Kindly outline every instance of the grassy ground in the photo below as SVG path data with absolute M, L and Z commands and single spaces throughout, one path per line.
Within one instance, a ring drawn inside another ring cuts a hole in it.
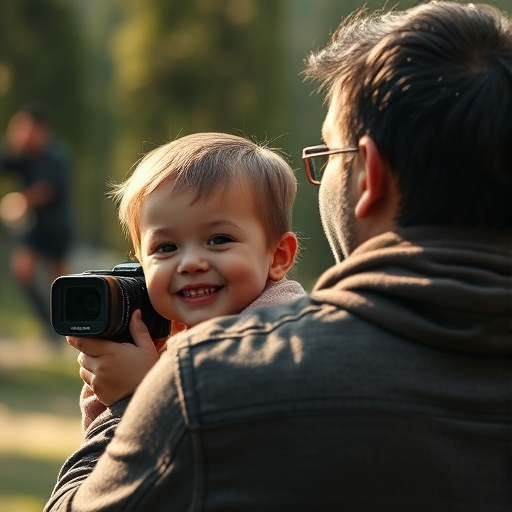
M 0 510 L 12 512 L 40 512 L 47 500 L 55 482 L 58 471 L 66 457 L 79 446 L 81 433 L 78 405 L 78 395 L 81 386 L 73 349 L 63 346 L 57 355 L 44 345 L 42 340 L 0 340 Z
M 48 331 L 36 318 L 33 311 L 8 271 L 8 252 L 5 238 L 0 231 L 0 512 L 41 512 L 51 492 L 62 463 L 80 444 L 81 432 L 78 398 L 82 383 L 79 377 L 75 350 L 68 346 L 63 337 L 57 350 L 44 339 Z M 90 268 L 109 268 L 124 259 L 118 255 L 81 246 L 73 255 L 71 272 L 81 272 Z M 47 279 L 39 284 L 49 292 L 49 284 Z
M 59 470 L 66 457 L 79 446 L 81 433 L 78 399 L 81 386 L 75 352 L 62 338 L 61 345 L 53 346 L 44 339 L 45 329 L 37 319 L 24 297 L 9 275 L 4 272 L 0 277 L 0 480 L 0 511 L 13 512 L 40 512 L 49 497 Z

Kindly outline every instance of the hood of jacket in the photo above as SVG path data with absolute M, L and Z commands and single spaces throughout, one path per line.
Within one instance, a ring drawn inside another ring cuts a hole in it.
M 338 306 L 403 338 L 447 349 L 485 354 L 512 354 L 512 233 L 492 233 L 475 229 L 455 227 L 424 226 L 399 229 L 395 232 L 388 232 L 369 240 L 356 249 L 347 259 L 331 268 L 322 275 L 311 294 L 313 299 Z

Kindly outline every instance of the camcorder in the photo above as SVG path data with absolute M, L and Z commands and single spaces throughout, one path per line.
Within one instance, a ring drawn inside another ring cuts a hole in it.
M 50 315 L 53 328 L 57 333 L 64 336 L 93 337 L 122 342 L 134 342 L 128 328 L 131 314 L 137 309 L 141 310 L 142 318 L 152 339 L 168 337 L 171 323 L 154 310 L 149 299 L 142 268 L 138 263 L 121 263 L 108 270 L 89 270 L 79 274 L 61 276 L 52 283 Z

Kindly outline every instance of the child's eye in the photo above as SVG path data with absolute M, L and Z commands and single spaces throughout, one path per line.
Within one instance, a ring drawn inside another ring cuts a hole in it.
M 178 247 L 173 243 L 165 243 L 161 244 L 157 247 L 155 252 L 160 253 L 169 253 L 174 252 L 178 250 Z
M 226 235 L 216 235 L 209 239 L 208 244 L 209 245 L 220 245 L 233 242 L 235 240 L 231 237 Z

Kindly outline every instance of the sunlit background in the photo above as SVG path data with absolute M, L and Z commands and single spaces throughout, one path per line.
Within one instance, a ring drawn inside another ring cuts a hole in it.
M 282 150 L 297 173 L 299 189 L 294 215 L 294 228 L 301 238 L 302 254 L 295 276 L 309 290 L 317 276 L 333 262 L 322 233 L 317 208 L 317 190 L 306 182 L 300 158 L 302 147 L 319 143 L 321 123 L 326 110 L 314 89 L 301 75 L 307 54 L 325 44 L 343 16 L 365 4 L 372 10 L 387 4 L 410 7 L 417 1 L 351 0 L 62 0 L 1 0 L 0 5 L 0 135 L 3 139 L 8 119 L 20 106 L 33 101 L 41 102 L 50 110 L 55 134 L 66 143 L 73 157 L 72 195 L 76 219 L 76 240 L 71 260 L 73 272 L 109 267 L 128 258 L 128 245 L 117 225 L 115 208 L 105 196 L 108 181 L 122 179 L 145 152 L 169 140 L 198 131 L 223 131 L 247 136 Z M 0 224 L 0 511 L 15 512 L 41 511 L 64 459 L 80 442 L 78 395 L 80 384 L 74 352 L 63 343 L 62 350 L 50 350 L 44 338 L 45 331 L 19 291 L 9 271 L 8 258 L 14 242 L 12 225 Z M 15 191 L 18 184 L 0 173 L 0 197 Z M 512 12 L 512 0 L 494 0 L 494 5 Z M 43 270 L 38 277 L 40 286 L 49 291 L 50 282 Z M 12 214 L 24 206 L 14 200 L 6 211 Z

